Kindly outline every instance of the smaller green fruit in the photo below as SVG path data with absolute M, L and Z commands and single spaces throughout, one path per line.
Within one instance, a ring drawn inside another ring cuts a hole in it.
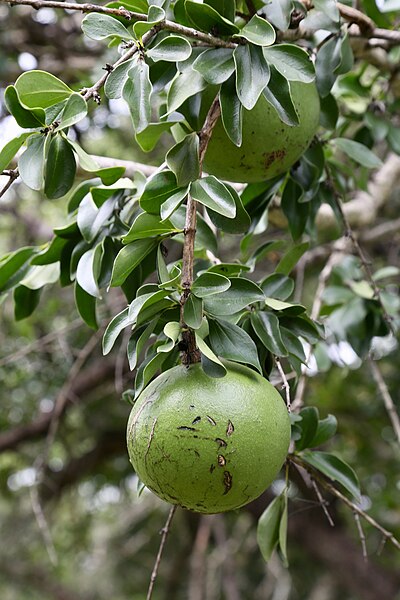
M 140 480 L 158 496 L 167 501 L 200 513 L 216 513 L 238 508 L 258 497 L 276 477 L 286 457 L 290 439 L 290 423 L 286 407 L 280 395 L 270 383 L 248 367 L 226 361 L 227 375 L 219 379 L 207 377 L 200 364 L 174 367 L 156 378 L 140 395 L 131 412 L 127 430 L 128 451 L 133 466 Z

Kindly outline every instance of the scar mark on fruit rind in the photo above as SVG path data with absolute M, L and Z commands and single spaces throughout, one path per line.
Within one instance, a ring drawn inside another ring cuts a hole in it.
M 284 159 L 286 155 L 286 151 L 282 149 L 280 150 L 276 150 L 272 152 L 263 154 L 264 160 L 264 169 L 268 169 L 274 161 L 279 161 Z
M 215 465 L 213 464 L 211 464 L 209 471 L 210 469 L 210 473 L 212 473 L 215 469 Z
M 153 424 L 151 430 L 147 446 L 144 458 L 145 462 L 146 461 L 148 453 L 149 453 L 151 444 L 153 440 L 154 436 L 154 433 L 157 421 L 157 418 L 154 418 Z
M 194 418 L 196 419 L 193 419 L 192 424 L 193 425 L 201 421 L 201 416 L 197 416 L 197 417 Z
M 224 471 L 224 482 L 225 490 L 224 495 L 225 495 L 231 490 L 232 486 L 232 476 L 229 471 Z
M 226 465 L 226 458 L 222 455 L 218 455 L 217 459 L 218 461 L 218 465 L 221 467 Z
M 194 431 L 198 431 L 194 428 L 189 426 L 180 426 L 176 428 L 179 430 L 183 430 Z
M 227 445 L 227 444 L 224 439 L 219 438 L 215 438 L 215 442 L 217 442 L 218 443 L 220 448 L 222 447 L 226 447 Z
M 234 426 L 233 424 L 229 419 L 228 422 L 226 433 L 227 436 L 231 436 L 234 431 Z
M 208 415 L 206 415 L 207 420 L 212 424 L 210 425 L 216 426 L 216 423 L 214 419 Z

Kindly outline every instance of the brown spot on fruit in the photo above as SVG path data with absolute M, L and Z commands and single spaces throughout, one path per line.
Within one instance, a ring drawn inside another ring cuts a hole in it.
M 224 456 L 222 455 L 218 455 L 217 461 L 218 459 L 218 464 L 221 468 L 222 467 L 226 465 L 226 460 Z
M 201 416 L 197 416 L 194 420 L 193 418 L 192 425 L 193 425 L 201 421 Z
M 216 442 L 218 443 L 220 448 L 222 447 L 226 447 L 227 445 L 227 444 L 224 440 L 220 438 L 216 438 L 215 441 Z
M 231 436 L 234 431 L 234 426 L 233 424 L 229 419 L 228 422 L 226 433 L 227 436 Z
M 198 431 L 194 428 L 189 426 L 180 426 L 176 428 L 179 430 L 183 430 L 194 431 Z
M 216 426 L 216 423 L 214 419 L 208 415 L 206 415 L 207 420 L 209 421 L 211 425 Z
M 224 471 L 224 482 L 225 490 L 224 495 L 225 495 L 231 490 L 232 486 L 232 476 L 229 471 Z

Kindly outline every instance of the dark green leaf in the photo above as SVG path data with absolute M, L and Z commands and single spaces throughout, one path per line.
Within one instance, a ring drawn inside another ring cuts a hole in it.
M 28 132 L 22 134 L 15 138 L 9 141 L 2 149 L 0 153 L 0 172 L 7 168 L 12 160 L 26 140 L 32 133 Z
M 235 66 L 233 58 L 233 50 L 229 48 L 213 48 L 204 51 L 197 57 L 193 64 L 193 68 L 201 74 L 207 82 L 216 85 L 221 84 L 229 78 L 235 70 Z
M 238 312 L 253 303 L 266 300 L 262 291 L 254 282 L 247 279 L 235 277 L 231 279 L 231 287 L 225 292 L 206 298 L 205 303 L 205 309 L 213 315 L 230 315 Z
M 146 238 L 155 237 L 161 235 L 169 234 L 177 231 L 171 223 L 167 221 L 160 222 L 160 218 L 155 215 L 151 215 L 147 213 L 141 213 L 136 218 L 129 231 L 122 239 L 123 244 L 128 244 L 135 240 Z
M 281 507 L 281 497 L 275 497 L 261 516 L 258 522 L 257 531 L 257 540 L 260 550 L 265 561 L 269 561 L 275 548 L 278 544 L 279 540 L 279 535 L 281 516 L 282 512 Z
M 37 108 L 30 110 L 24 107 L 20 102 L 16 88 L 13 86 L 8 86 L 4 93 L 4 102 L 8 110 L 13 116 L 20 127 L 27 128 L 33 128 L 44 127 L 46 120 L 45 113 L 42 108 Z
M 77 223 L 84 239 L 90 243 L 96 236 L 105 223 L 108 221 L 113 212 L 115 205 L 115 200 L 112 198 L 106 200 L 101 206 L 99 210 L 89 194 L 81 201 L 78 211 Z
M 111 99 L 117 99 L 121 98 L 124 85 L 128 77 L 129 71 L 135 63 L 135 60 L 131 59 L 126 61 L 125 61 L 113 69 L 109 75 L 106 81 L 104 89 L 106 96 Z
M 242 142 L 242 105 L 236 92 L 236 77 L 233 73 L 228 80 L 222 84 L 220 92 L 220 97 L 221 117 L 224 128 L 229 138 L 236 146 L 240 147 Z
M 255 332 L 265 347 L 273 354 L 279 356 L 287 356 L 288 354 L 287 350 L 283 342 L 280 331 L 278 318 L 272 313 L 263 311 L 261 312 L 253 312 L 251 315 L 251 323 Z
M 183 187 L 187 186 L 190 182 L 195 181 L 200 176 L 199 149 L 199 138 L 196 132 L 193 132 L 185 137 L 185 138 L 170 149 L 166 155 L 166 161 L 168 166 L 175 174 L 178 186 Z
M 216 35 L 227 36 L 235 34 L 239 31 L 238 27 L 219 14 L 216 10 L 207 4 L 200 4 L 190 0 L 186 0 L 185 4 L 186 12 L 194 26 L 202 31 L 209 33 L 213 32 Z
M 152 250 L 156 248 L 158 241 L 156 238 L 147 238 L 134 241 L 123 248 L 122 248 L 115 259 L 111 278 L 110 287 L 115 287 L 121 285 L 135 268 Z
M 145 53 L 154 61 L 163 61 L 176 62 L 183 61 L 190 57 L 192 50 L 190 43 L 183 37 L 175 35 L 171 35 L 161 40 L 156 46 L 154 46 Z
M 145 348 L 146 344 L 153 332 L 158 321 L 158 317 L 157 317 L 146 326 L 141 328 L 134 331 L 128 342 L 127 347 L 127 353 L 129 365 L 131 371 L 136 367 L 138 359 Z
M 290 278 L 285 275 L 279 273 L 275 273 L 266 277 L 260 284 L 260 286 L 263 291 L 265 296 L 274 298 L 280 300 L 286 300 L 292 294 L 294 287 L 294 281 Z
M 335 435 L 337 428 L 337 418 L 333 415 L 329 414 L 326 418 L 318 421 L 318 426 L 314 437 L 309 444 L 309 447 L 315 447 L 320 445 L 324 443 L 330 439 Z
M 275 30 L 270 23 L 256 14 L 255 14 L 234 37 L 241 37 L 246 39 L 253 44 L 261 46 L 270 46 L 275 42 L 276 36 Z
M 117 182 L 123 175 L 125 173 L 126 167 L 120 166 L 115 166 L 111 167 L 107 167 L 100 169 L 96 171 L 96 175 L 101 179 L 102 183 L 106 186 L 110 186 Z
M 203 301 L 192 294 L 190 294 L 187 299 L 184 306 L 184 320 L 187 326 L 193 329 L 199 329 L 202 323 L 203 315 Z
M 317 342 L 321 339 L 321 334 L 319 330 L 316 326 L 310 319 L 306 317 L 301 317 L 295 316 L 293 317 L 283 316 L 279 319 L 281 325 L 290 330 L 294 334 L 302 337 L 306 340 L 311 344 L 315 344 Z
M 140 199 L 140 206 L 145 211 L 152 214 L 159 214 L 161 205 L 171 196 L 181 190 L 177 184 L 175 174 L 171 171 L 162 171 L 149 178 L 146 184 Z
M 283 311 L 287 314 L 294 315 L 298 315 L 303 313 L 307 310 L 303 305 L 295 304 L 282 301 L 274 298 L 266 297 L 265 299 L 265 303 L 268 307 L 273 309 L 275 311 Z
M 226 277 L 222 275 L 214 273 L 206 272 L 196 278 L 191 288 L 192 293 L 199 298 L 205 298 L 212 295 L 221 293 L 225 291 L 229 288 L 231 284 L 230 280 Z
M 133 26 L 133 30 L 137 38 L 139 39 L 146 33 L 152 29 L 154 25 L 164 20 L 166 16 L 165 11 L 161 7 L 154 4 L 150 4 L 147 17 L 147 21 L 137 21 Z
M 59 261 L 61 256 L 61 252 L 66 243 L 66 240 L 56 236 L 52 240 L 52 241 L 45 245 L 44 249 L 32 259 L 31 264 L 34 265 L 44 265 L 53 263 Z
M 165 121 L 167 122 L 149 123 L 148 125 L 143 131 L 136 133 L 136 140 L 143 151 L 148 152 L 152 151 L 163 133 L 170 130 L 175 123 L 175 121 Z
M 29 187 L 34 190 L 39 190 L 43 188 L 44 181 L 43 176 L 45 159 L 44 152 L 46 138 L 42 135 L 33 135 L 27 139 L 27 148 L 21 156 L 18 163 L 19 170 L 22 181 Z
M 208 375 L 215 378 L 220 378 L 226 375 L 226 368 L 223 364 L 209 347 L 200 336 L 195 332 L 196 343 L 202 355 L 202 360 L 203 368 Z M 203 356 L 207 357 L 206 358 L 212 365 L 207 362 L 203 362 Z
M 285 32 L 288 28 L 290 23 L 290 17 L 292 10 L 292 4 L 291 0 L 269 0 L 267 4 L 264 4 L 263 11 L 268 21 L 269 21 L 278 29 Z
M 85 35 L 90 38 L 96 40 L 102 40 L 111 37 L 117 37 L 128 40 L 133 38 L 133 37 L 122 23 L 109 15 L 96 13 L 91 13 L 85 16 L 81 24 L 82 29 Z
M 97 320 L 96 315 L 96 299 L 93 295 L 89 294 L 76 282 L 75 287 L 75 302 L 79 313 L 82 318 L 87 325 L 93 329 L 97 330 L 98 328 Z
M 341 55 L 340 51 L 341 45 L 341 38 L 335 36 L 326 41 L 318 51 L 315 64 L 317 85 L 320 96 L 324 98 L 329 94 L 336 79 L 337 75 L 335 72 L 341 61 Z
M 91 248 L 82 255 L 79 260 L 76 271 L 76 281 L 85 292 L 94 297 L 101 298 L 100 291 L 99 291 L 96 277 L 98 273 L 99 263 L 101 260 L 101 253 L 102 251 L 100 243 L 98 246 Z
M 141 392 L 160 369 L 162 366 L 168 355 L 165 353 L 159 353 L 154 356 L 149 356 L 140 366 L 137 372 L 135 380 L 135 398 L 137 398 Z
M 299 124 L 298 116 L 292 100 L 289 82 L 274 66 L 270 66 L 270 79 L 267 85 L 263 90 L 263 94 L 266 100 L 274 107 L 278 114 L 281 121 L 290 126 L 295 126 Z
M 329 453 L 317 451 L 305 451 L 300 455 L 304 461 L 322 473 L 330 479 L 339 483 L 358 501 L 360 500 L 360 492 L 358 479 L 355 473 L 351 467 L 341 459 Z
M 46 196 L 51 199 L 55 199 L 65 195 L 71 188 L 75 179 L 76 168 L 75 155 L 70 145 L 66 139 L 60 135 L 56 134 L 51 140 L 45 171 L 45 184 L 44 191 Z
M 258 46 L 250 44 L 238 45 L 234 51 L 233 55 L 236 67 L 236 86 L 237 94 L 242 104 L 246 109 L 251 110 L 255 105 L 263 90 L 269 81 L 270 75 L 270 70 L 263 54 L 263 50 Z
M 289 178 L 286 184 L 282 195 L 281 204 L 282 210 L 288 221 L 289 229 L 293 239 L 296 243 L 299 240 L 304 232 L 310 212 L 310 202 L 300 202 L 303 195 L 303 188 L 291 178 Z
M 300 81 L 305 83 L 309 83 L 315 79 L 315 74 L 314 67 L 306 51 L 295 45 L 283 43 L 267 48 L 263 48 L 264 57 L 268 63 L 272 65 L 287 79 L 291 81 Z
M 209 320 L 209 337 L 211 348 L 218 356 L 237 362 L 252 365 L 261 373 L 261 368 L 255 343 L 243 329 L 236 325 L 225 321 Z
M 221 274 L 227 277 L 235 277 L 239 276 L 243 272 L 249 271 L 251 269 L 246 265 L 238 263 L 219 263 L 214 265 L 207 270 L 210 272 Z
M 194 199 L 209 208 L 228 218 L 234 218 L 236 214 L 236 205 L 231 193 L 225 185 L 214 176 L 206 176 L 192 183 L 191 182 L 190 191 Z
M 179 207 L 186 197 L 189 190 L 189 186 L 185 187 L 187 188 L 182 188 L 171 196 L 161 205 L 160 210 L 161 219 L 164 220 L 169 218 Z
M 339 115 L 339 111 L 337 103 L 333 95 L 329 94 L 320 99 L 320 106 L 321 110 L 320 115 L 320 124 L 326 129 L 335 130 Z
M 3 292 L 11 288 L 23 278 L 29 265 L 29 260 L 36 252 L 36 248 L 32 247 L 24 247 L 3 257 L 0 263 L 0 292 Z
M 83 119 L 87 114 L 88 109 L 87 104 L 82 95 L 77 93 L 72 93 L 69 97 L 62 112 L 59 125 L 58 124 L 57 130 L 65 129 L 77 123 Z
M 275 270 L 276 273 L 280 273 L 288 276 L 303 255 L 309 248 L 309 244 L 310 243 L 306 242 L 293 247 L 282 257 Z
M 279 527 L 279 547 L 281 554 L 284 566 L 288 568 L 287 545 L 287 539 L 288 517 L 288 501 L 287 492 L 285 491 L 281 496 L 281 517 Z
M 296 450 L 302 450 L 311 447 L 311 443 L 314 438 L 317 431 L 318 425 L 318 410 L 314 407 L 305 407 L 300 411 L 300 415 L 302 419 L 298 424 L 301 431 L 301 437 L 296 442 Z
M 138 60 L 129 71 L 128 76 L 123 88 L 122 95 L 124 99 L 128 104 L 135 132 L 139 133 L 145 129 L 150 121 L 151 117 L 151 108 L 150 99 L 152 91 L 152 85 L 149 76 L 149 66 L 142 60 Z
M 30 316 L 38 305 L 39 304 L 41 291 L 40 289 L 32 289 L 27 287 L 23 285 L 20 285 L 14 289 L 14 304 L 15 302 L 14 312 L 15 320 L 18 321 L 26 318 Z
M 244 208 L 240 197 L 234 188 L 228 184 L 225 184 L 235 202 L 236 208 L 236 214 L 234 219 L 228 218 L 210 209 L 206 210 L 212 222 L 218 229 L 228 233 L 235 234 L 245 233 L 249 230 L 251 222 L 250 216 Z
M 69 87 L 56 77 L 46 72 L 38 70 L 33 70 L 25 72 L 19 76 L 15 84 L 20 101 L 28 108 L 47 108 L 68 99 L 70 95 L 74 93 Z
M 169 292 L 166 290 L 159 290 L 157 286 L 153 286 L 155 287 L 154 291 L 150 291 L 137 296 L 129 305 L 129 317 L 132 323 L 135 323 L 145 310 L 157 304 L 167 296 Z M 147 286 L 142 286 L 138 292 Z
M 182 72 L 178 72 L 174 78 L 168 92 L 167 103 L 168 109 L 168 113 L 170 113 L 177 110 L 187 99 L 201 91 L 207 86 L 206 80 L 201 76 L 199 72 L 191 68 Z
M 235 18 L 235 14 L 236 6 L 235 0 L 207 0 L 206 3 L 214 8 L 218 13 L 224 17 L 229 21 L 234 22 Z
M 131 324 L 128 314 L 129 308 L 127 307 L 115 316 L 110 322 L 105 331 L 102 344 L 103 346 L 103 356 L 109 353 L 113 347 L 118 336 L 123 329 Z
M 382 166 L 382 162 L 374 153 L 361 143 L 345 138 L 335 138 L 333 141 L 334 145 L 352 159 L 363 166 L 370 168 L 378 168 Z
M 280 324 L 280 331 L 283 342 L 290 355 L 295 356 L 298 360 L 304 364 L 306 363 L 306 358 L 304 350 L 303 345 L 297 336 L 287 329 Z

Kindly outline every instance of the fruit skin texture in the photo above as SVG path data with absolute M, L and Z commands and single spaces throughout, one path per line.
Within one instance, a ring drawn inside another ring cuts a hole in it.
M 296 162 L 307 148 L 316 132 L 319 122 L 320 105 L 317 89 L 314 83 L 291 82 L 292 99 L 299 118 L 299 126 L 288 126 L 280 120 L 277 112 L 266 100 L 262 94 L 251 112 L 243 108 L 243 117 L 242 144 L 239 148 L 232 143 L 225 131 L 220 118 L 213 131 L 204 160 L 204 169 L 210 174 L 225 180 L 244 183 L 257 182 L 272 178 L 285 172 Z
M 198 512 L 211 514 L 235 509 L 258 497 L 276 477 L 286 457 L 290 439 L 290 423 L 286 407 L 280 395 L 270 383 L 248 367 L 226 361 L 227 375 L 217 379 L 208 377 L 199 364 L 175 367 L 158 376 L 140 395 L 130 414 L 127 430 L 128 450 L 132 465 L 141 481 L 157 495 L 168 502 Z

